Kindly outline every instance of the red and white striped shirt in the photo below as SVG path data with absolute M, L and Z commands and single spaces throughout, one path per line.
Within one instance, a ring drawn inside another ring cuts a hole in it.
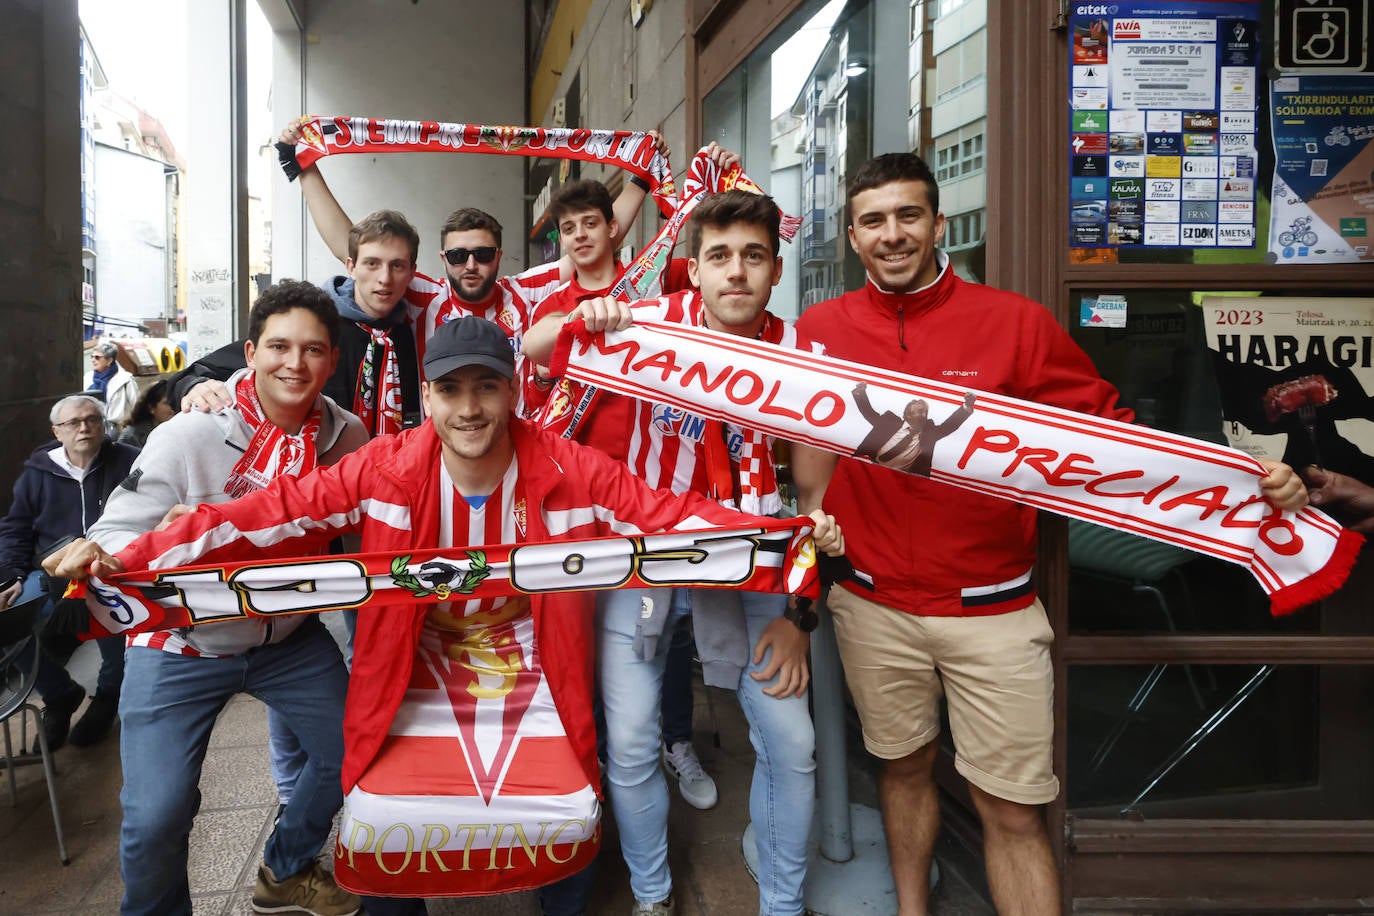
M 519 359 L 520 344 L 535 309 L 550 294 L 561 286 L 559 262 L 551 262 L 517 274 L 499 277 L 490 294 L 481 303 L 468 303 L 455 294 L 447 277 L 438 281 L 419 273 L 414 275 L 406 295 L 410 319 L 417 329 L 417 355 L 422 365 L 426 343 L 440 325 L 457 318 L 474 315 L 493 321 L 505 330 Z
M 676 406 L 634 399 L 626 461 L 631 471 L 654 488 L 669 488 L 676 493 L 709 491 L 703 441 L 703 437 L 710 426 L 705 419 Z M 632 305 L 636 320 L 703 326 L 704 305 L 698 290 L 689 290 Z M 765 320 L 758 339 L 783 346 L 823 353 L 823 347 L 797 334 L 791 324 L 766 311 Z M 744 439 L 738 427 L 725 424 L 724 429 L 732 461 L 739 462 Z M 773 437 L 765 437 L 771 453 Z
M 414 275 L 406 295 L 410 319 L 415 328 L 417 356 L 422 369 L 427 342 L 440 325 L 458 318 L 474 315 L 495 322 L 505 331 L 515 353 L 518 402 L 517 414 L 524 415 L 523 395 L 532 367 L 526 365 L 520 344 L 538 305 L 562 285 L 559 262 L 554 261 L 517 274 L 499 277 L 491 292 L 482 303 L 468 303 L 455 294 L 447 277 L 438 282 L 418 272 Z

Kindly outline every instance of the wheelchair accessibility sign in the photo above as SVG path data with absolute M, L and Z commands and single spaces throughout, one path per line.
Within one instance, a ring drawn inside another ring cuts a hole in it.
M 1277 0 L 1275 10 L 1276 64 L 1279 71 L 1309 73 L 1358 73 L 1371 71 L 1368 49 L 1369 11 L 1370 0 Z

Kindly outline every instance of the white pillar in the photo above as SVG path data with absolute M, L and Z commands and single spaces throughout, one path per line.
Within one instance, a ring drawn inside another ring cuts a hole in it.
M 185 238 L 187 253 L 187 292 L 186 303 L 189 355 L 193 360 L 229 342 L 245 331 L 248 293 L 246 218 L 246 148 L 243 83 L 245 38 L 242 0 L 207 0 L 187 5 L 189 107 L 188 120 Z

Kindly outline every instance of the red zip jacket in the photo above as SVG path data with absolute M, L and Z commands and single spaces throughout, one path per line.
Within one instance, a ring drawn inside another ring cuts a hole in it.
M 1042 305 L 1019 295 L 960 280 L 946 262 L 937 280 L 915 293 L 889 294 L 872 284 L 809 308 L 795 324 L 798 332 L 824 345 L 829 355 L 877 367 L 1130 422 L 1134 413 L 1115 407 L 1119 392 L 1099 376 L 1091 361 Z M 923 616 L 975 616 L 1005 613 L 1027 607 L 1035 597 L 1029 573 L 1036 559 L 1036 509 L 847 458 L 841 458 L 823 504 L 842 526 L 855 576 L 841 585 L 887 606 Z
M 128 569 L 141 570 L 253 556 L 289 556 L 313 553 L 315 547 L 346 531 L 362 535 L 362 552 L 409 550 L 438 545 L 440 442 L 429 420 L 419 428 L 375 439 L 330 467 L 323 467 L 302 478 L 280 477 L 266 489 L 228 503 L 202 506 L 163 531 L 144 534 L 117 555 Z M 540 433 L 531 424 L 511 418 L 511 433 L 528 506 L 527 535 L 531 542 L 758 522 L 698 495 L 651 490 L 624 467 L 595 450 Z M 344 793 L 350 792 L 379 750 L 405 694 L 427 606 L 365 608 L 359 616 L 345 717 Z M 537 644 L 556 708 L 590 785 L 600 787 L 592 709 L 593 615 L 589 593 L 549 593 L 530 596 Z

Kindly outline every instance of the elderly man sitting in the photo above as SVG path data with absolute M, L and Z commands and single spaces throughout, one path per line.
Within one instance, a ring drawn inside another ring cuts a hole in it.
M 100 516 L 109 495 L 128 475 L 139 449 L 111 441 L 105 434 L 105 416 L 101 402 L 87 395 L 74 395 L 58 401 L 49 414 L 55 439 L 33 450 L 16 482 L 10 511 L 0 522 L 0 582 L 8 583 L 0 593 L 0 609 L 38 597 L 47 590 L 47 578 L 38 564 L 56 544 L 73 536 L 84 535 Z M 97 641 L 102 655 L 96 693 L 88 710 L 71 730 L 70 739 L 73 745 L 92 744 L 106 734 L 116 718 L 124 664 L 124 638 L 113 637 Z M 72 716 L 86 697 L 85 691 L 47 651 L 41 650 L 36 688 L 44 703 L 43 728 L 51 750 L 66 744 Z M 51 614 L 50 602 L 43 613 Z

